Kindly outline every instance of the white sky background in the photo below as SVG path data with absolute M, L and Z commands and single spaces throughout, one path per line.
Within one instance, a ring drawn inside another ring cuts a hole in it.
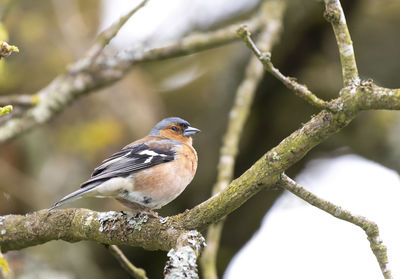
M 223 19 L 231 17 L 233 15 L 242 13 L 255 7 L 259 0 L 163 0 L 150 0 L 147 5 L 135 14 L 122 28 L 116 38 L 112 39 L 112 45 L 121 49 L 138 45 L 148 47 L 152 47 L 164 45 L 178 38 L 194 29 L 203 29 Z M 137 0 L 103 0 L 102 6 L 100 31 L 109 26 L 141 2 Z
M 231 261 L 223 279 L 250 278 L 295 278 L 320 279 L 339 278 L 343 279 L 352 278 L 374 279 L 383 278 L 376 260 L 371 251 L 364 231 L 354 225 L 338 219 L 304 202 L 287 191 L 276 202 L 264 218 L 261 227 L 250 240 Z M 400 179 L 397 173 L 378 164 L 355 155 L 345 155 L 332 159 L 321 159 L 311 161 L 306 168 L 296 179 L 301 185 L 319 196 L 347 209 L 353 213 L 362 215 L 377 223 L 384 243 L 388 248 L 389 261 L 394 278 L 400 278 L 400 201 Z

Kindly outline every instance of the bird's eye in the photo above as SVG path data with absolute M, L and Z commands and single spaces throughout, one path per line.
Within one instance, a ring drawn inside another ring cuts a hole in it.
M 176 126 L 172 126 L 171 129 L 174 131 L 178 131 L 178 128 Z

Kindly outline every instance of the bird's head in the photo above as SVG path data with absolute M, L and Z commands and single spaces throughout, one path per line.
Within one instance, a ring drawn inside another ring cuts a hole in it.
M 178 117 L 170 117 L 162 120 L 159 123 L 158 122 L 148 135 L 155 136 L 162 136 L 171 139 L 177 140 L 186 143 L 191 144 L 192 140 L 191 136 L 201 131 L 196 128 L 190 126 L 189 122 Z

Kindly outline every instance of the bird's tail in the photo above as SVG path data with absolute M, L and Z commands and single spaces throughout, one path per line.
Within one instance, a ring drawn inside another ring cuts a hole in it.
M 95 184 L 87 186 L 71 193 L 64 197 L 53 205 L 49 210 L 52 210 L 64 204 L 65 203 L 70 202 L 76 200 L 80 198 L 98 185 L 98 184 L 95 183 Z

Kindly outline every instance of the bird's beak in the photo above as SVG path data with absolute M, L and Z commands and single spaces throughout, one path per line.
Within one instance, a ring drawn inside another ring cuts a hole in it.
M 183 133 L 184 136 L 190 136 L 195 134 L 199 132 L 200 132 L 200 130 L 196 128 L 190 126 L 186 128 Z

